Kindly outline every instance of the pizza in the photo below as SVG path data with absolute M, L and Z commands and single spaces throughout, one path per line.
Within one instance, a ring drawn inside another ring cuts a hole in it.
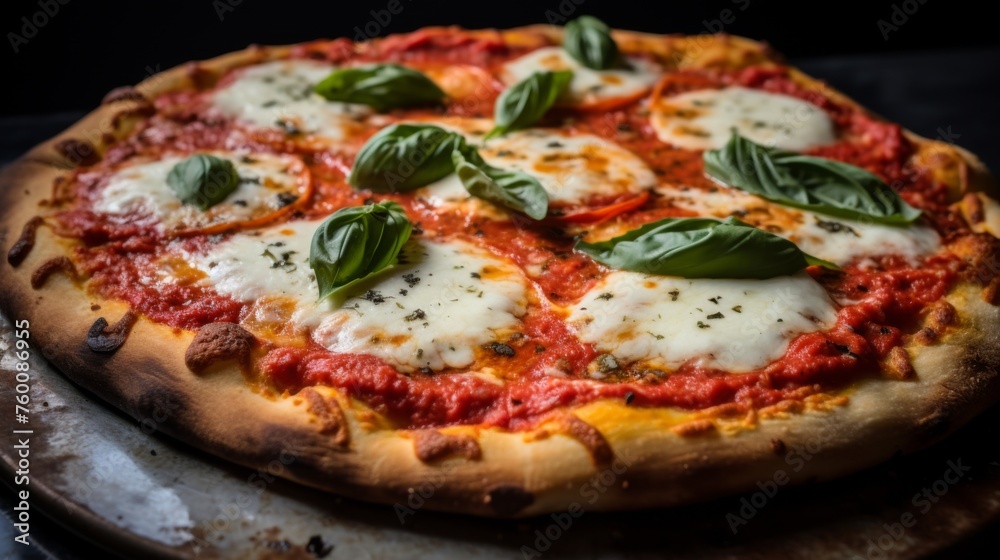
M 993 178 L 975 157 L 957 146 L 916 136 L 798 71 L 761 43 L 728 35 L 676 36 L 612 30 L 594 18 L 582 17 L 562 27 L 536 26 L 503 31 L 430 28 L 368 41 L 324 40 L 284 47 L 257 47 L 168 70 L 137 85 L 112 90 L 93 113 L 6 168 L 1 178 L 0 235 L 6 253 L 0 283 L 2 311 L 30 328 L 32 343 L 71 380 L 143 423 L 235 463 L 271 471 L 306 485 L 363 500 L 395 505 L 401 519 L 420 508 L 498 517 L 680 505 L 749 490 L 783 468 L 792 484 L 841 476 L 931 444 L 993 404 L 1000 393 L 1000 213 Z

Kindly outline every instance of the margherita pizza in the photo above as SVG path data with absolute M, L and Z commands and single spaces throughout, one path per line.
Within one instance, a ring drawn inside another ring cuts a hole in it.
M 169 70 L 133 87 L 112 90 L 98 110 L 8 167 L 1 178 L 0 234 L 5 252 L 0 288 L 2 311 L 30 324 L 36 343 L 66 376 L 134 417 L 215 455 L 256 468 L 281 459 L 287 477 L 317 488 L 406 508 L 422 485 L 434 480 L 434 492 L 419 493 L 430 509 L 491 516 L 523 516 L 570 508 L 587 481 L 611 468 L 614 482 L 589 508 L 605 510 L 675 505 L 750 489 L 782 467 L 787 453 L 808 448 L 810 458 L 792 482 L 837 477 L 932 443 L 994 403 L 1000 395 L 1000 214 L 991 177 L 974 156 L 951 145 L 916 137 L 785 64 L 762 44 L 732 36 L 659 36 L 612 30 L 585 16 L 562 28 L 543 26 L 503 31 L 435 28 L 358 43 L 343 39 L 280 47 L 258 47 Z

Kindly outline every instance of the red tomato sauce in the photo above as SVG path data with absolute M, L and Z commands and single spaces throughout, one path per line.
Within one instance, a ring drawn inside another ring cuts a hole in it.
M 329 385 L 383 413 L 401 427 L 483 424 L 512 429 L 529 428 L 557 409 L 611 397 L 636 406 L 672 406 L 693 410 L 731 403 L 747 410 L 771 405 L 807 391 L 843 388 L 872 368 L 912 331 L 921 312 L 948 292 L 961 271 L 957 257 L 933 257 L 916 268 L 890 257 L 871 270 L 849 266 L 840 275 L 809 269 L 835 299 L 852 302 L 840 309 L 836 325 L 827 332 L 803 334 L 792 341 L 784 357 L 757 371 L 735 374 L 687 364 L 657 380 L 620 379 L 600 381 L 587 377 L 587 366 L 598 356 L 593 346 L 580 342 L 558 313 L 545 303 L 528 308 L 514 356 L 482 358 L 473 366 L 493 366 L 506 381 L 502 386 L 461 372 L 403 374 L 374 356 L 335 354 L 313 344 L 304 348 L 271 347 L 256 369 L 278 390 L 294 392 L 309 385 Z M 114 145 L 99 166 L 74 178 L 78 205 L 57 215 L 62 235 L 81 241 L 77 254 L 96 294 L 126 301 L 154 321 L 189 330 L 216 321 L 239 322 L 248 307 L 196 284 L 158 282 L 157 272 L 167 244 L 153 223 L 102 216 L 88 210 L 94 192 L 115 167 L 131 158 L 202 149 L 219 149 L 298 153 L 311 169 L 316 188 L 309 208 L 293 218 L 321 218 L 340 208 L 393 198 L 405 206 L 419 236 L 456 236 L 484 247 L 521 267 L 542 296 L 558 306 L 573 303 L 609 271 L 573 249 L 573 241 L 556 218 L 538 223 L 520 219 L 500 221 L 435 210 L 406 195 L 377 195 L 349 187 L 346 177 L 363 137 L 339 153 L 304 147 L 278 132 L 252 131 L 213 115 L 205 98 L 212 91 L 171 93 L 156 99 L 158 114 L 148 119 L 131 137 Z M 756 67 L 738 71 L 674 72 L 660 88 L 665 94 L 738 84 L 802 98 L 829 112 L 843 139 L 811 153 L 861 166 L 881 176 L 915 206 L 928 211 L 930 221 L 944 237 L 968 232 L 963 224 L 945 209 L 947 188 L 905 164 L 914 149 L 897 125 L 881 122 L 820 92 L 804 90 L 780 67 Z M 505 45 L 499 36 L 470 36 L 452 31 L 427 30 L 386 39 L 374 47 L 361 48 L 345 39 L 295 46 L 291 56 L 334 62 L 394 61 L 422 67 L 459 62 L 494 71 L 498 65 L 531 49 Z M 641 157 L 657 175 L 694 188 L 718 188 L 704 174 L 700 153 L 666 146 L 658 141 L 642 104 L 638 102 L 609 111 L 576 113 L 565 130 L 608 138 Z M 473 102 L 453 103 L 435 110 L 414 109 L 389 113 L 389 121 L 419 116 L 488 114 L 500 87 L 493 87 Z M 617 219 L 632 225 L 684 213 L 655 195 Z M 192 251 L 217 239 L 197 236 L 182 242 Z M 595 207 L 621 201 L 594 200 Z M 569 115 L 557 111 L 552 120 Z

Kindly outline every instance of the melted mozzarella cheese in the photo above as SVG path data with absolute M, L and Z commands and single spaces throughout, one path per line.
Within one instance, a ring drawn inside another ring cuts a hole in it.
M 214 152 L 213 155 L 232 161 L 240 179 L 239 185 L 226 199 L 204 211 L 194 206 L 185 205 L 167 183 L 167 177 L 171 169 L 184 158 L 169 157 L 153 162 L 136 164 L 120 169 L 110 177 L 93 204 L 94 211 L 115 214 L 145 214 L 156 219 L 162 229 L 170 231 L 245 221 L 276 211 L 298 198 L 306 186 L 300 183 L 297 175 L 303 163 L 295 157 L 266 154 L 242 154 Z
M 885 255 L 899 255 L 916 265 L 921 259 L 939 251 L 941 247 L 941 238 L 932 227 L 918 223 L 903 227 L 891 226 L 822 215 L 772 203 L 761 198 L 735 189 L 720 188 L 710 192 L 692 188 L 686 189 L 664 185 L 656 188 L 658 193 L 670 199 L 674 206 L 689 210 L 700 216 L 723 218 L 734 215 L 743 221 L 789 239 L 809 254 L 843 266 L 853 262 L 864 266 L 866 257 Z M 602 238 L 617 234 L 602 234 Z
M 476 349 L 499 338 L 505 330 L 508 334 L 517 324 L 527 305 L 527 289 L 519 270 L 466 243 L 452 242 L 447 244 L 427 243 L 412 245 L 406 255 L 406 262 L 389 273 L 361 283 L 348 291 L 341 308 L 325 317 L 313 336 L 316 341 L 333 351 L 374 353 L 407 372 L 424 367 L 436 370 L 448 367 L 459 368 L 472 363 Z M 384 301 L 364 295 L 373 293 L 385 297 Z
M 208 276 L 201 282 L 242 302 L 254 302 L 254 320 L 270 318 L 295 324 L 298 329 L 310 329 L 314 341 L 335 352 L 373 354 L 402 370 L 457 368 L 471 365 L 477 349 L 504 336 L 516 327 L 527 306 L 528 289 L 526 283 L 517 268 L 468 243 L 457 241 L 442 243 L 414 239 L 408 242 L 397 265 L 355 284 L 335 296 L 317 302 L 318 288 L 308 261 L 310 243 L 318 221 L 288 223 L 263 230 L 255 234 L 240 234 L 202 254 L 187 254 L 188 261 Z
M 618 98 L 634 98 L 652 87 L 660 77 L 661 69 L 656 64 L 642 58 L 626 58 L 627 69 L 594 70 L 583 66 L 574 59 L 561 47 L 547 47 L 539 49 L 505 64 L 502 71 L 502 78 L 506 84 L 512 85 L 525 79 L 535 72 L 569 70 L 574 73 L 565 96 L 566 104 L 584 106 Z
M 238 301 L 249 303 L 265 298 L 280 302 L 282 308 L 293 311 L 283 318 L 302 327 L 317 323 L 317 313 L 322 311 L 321 306 L 316 305 L 318 290 L 314 275 L 308 264 L 309 249 L 313 234 L 321 221 L 298 221 L 253 231 L 237 233 L 218 243 L 210 245 L 206 251 L 184 254 L 185 261 L 206 275 L 203 284 Z
M 518 169 L 537 177 L 548 193 L 551 201 L 571 204 L 584 202 L 596 196 L 610 196 L 643 191 L 656 185 L 656 176 L 648 166 L 635 154 L 613 143 L 596 136 L 587 134 L 569 135 L 542 129 L 527 129 L 487 141 L 480 149 L 480 153 L 488 163 L 497 167 Z
M 657 100 L 651 106 L 651 123 L 659 138 L 663 141 L 685 149 L 700 150 L 721 148 L 730 139 L 733 128 L 754 142 L 771 147 L 799 151 L 833 142 L 836 138 L 832 120 L 820 107 L 794 97 L 741 87 L 699 90 Z
M 643 160 L 633 153 L 611 142 L 590 134 L 569 135 L 549 129 L 531 129 L 515 132 L 483 142 L 482 138 L 492 127 L 492 121 L 483 119 L 452 119 L 429 121 L 435 125 L 462 134 L 471 143 L 477 146 L 480 154 L 488 164 L 500 168 L 521 170 L 538 179 L 547 192 L 552 203 L 583 204 L 596 197 L 610 197 L 648 190 L 657 184 L 656 176 Z M 453 175 L 415 192 L 416 196 L 426 199 L 437 205 L 462 203 L 470 197 L 458 179 Z
M 247 68 L 233 81 L 216 92 L 213 98 L 214 106 L 223 113 L 256 127 L 282 130 L 290 133 L 294 132 L 334 142 L 351 138 L 362 131 L 362 123 L 373 112 L 368 106 L 329 101 L 313 92 L 313 87 L 329 75 L 336 67 L 313 61 L 296 60 L 270 62 Z
M 836 320 L 836 309 L 823 288 L 806 274 L 761 280 L 694 279 L 646 275 L 633 272 L 613 272 L 583 297 L 571 310 L 569 321 L 576 325 L 580 338 L 625 363 L 639 362 L 649 367 L 671 370 L 692 359 L 702 365 L 734 372 L 747 372 L 764 366 L 783 356 L 791 339 L 800 334 L 830 328 Z

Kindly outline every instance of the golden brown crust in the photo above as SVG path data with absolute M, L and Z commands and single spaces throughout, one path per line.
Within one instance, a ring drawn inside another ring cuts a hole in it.
M 246 366 L 249 362 L 252 350 L 255 344 L 255 339 L 253 335 L 235 323 L 223 322 L 218 322 L 206 325 L 199 329 L 185 353 L 185 363 L 192 372 L 201 373 L 218 362 L 235 361 L 241 366 Z
M 37 269 L 32 274 L 30 282 L 32 288 L 38 290 L 43 286 L 51 275 L 57 272 L 62 272 L 66 274 L 73 280 L 78 280 L 78 274 L 72 261 L 67 256 L 59 256 L 51 259 L 45 262 Z
M 234 359 L 213 375 L 195 375 L 184 355 L 197 336 L 135 317 L 122 303 L 93 297 L 66 275 L 52 275 L 36 290 L 31 287 L 32 271 L 67 254 L 63 241 L 46 228 L 39 228 L 32 251 L 17 251 L 16 262 L 0 262 L 0 308 L 17 320 L 30 320 L 33 337 L 46 356 L 72 379 L 138 419 L 154 419 L 158 428 L 209 452 L 248 466 L 261 467 L 280 457 L 291 479 L 365 500 L 403 504 L 422 485 L 433 484 L 426 508 L 494 516 L 523 516 L 562 509 L 585 500 L 587 509 L 611 510 L 680 504 L 745 490 L 783 468 L 794 483 L 839 476 L 935 442 L 1000 398 L 1000 310 L 983 291 L 996 283 L 992 277 L 962 282 L 946 299 L 950 307 L 930 313 L 924 326 L 935 334 L 926 346 L 914 341 L 888 358 L 905 382 L 865 379 L 836 398 L 839 405 L 824 406 L 823 394 L 741 419 L 701 417 L 673 409 L 641 409 L 615 401 L 596 401 L 526 434 L 466 427 L 416 434 L 388 429 L 373 412 L 327 388 L 308 388 L 293 396 L 268 398 L 252 391 Z M 36 147 L 0 174 L 0 243 L 9 248 L 36 215 L 54 180 L 82 161 L 69 140 L 88 143 L 99 156 L 111 140 L 124 136 L 156 95 L 177 88 L 207 88 L 226 69 L 287 55 L 287 47 L 255 47 L 201 63 L 182 66 L 151 77 L 131 91 L 109 96 L 104 105 L 55 138 Z M 739 37 L 670 37 L 615 31 L 623 50 L 648 52 L 672 67 L 737 65 L 776 60 L 767 47 Z M 953 189 L 955 203 L 977 192 L 983 235 L 1000 233 L 1000 212 L 988 194 L 997 193 L 994 181 L 978 159 L 959 148 L 911 136 L 926 161 L 957 157 L 944 178 Z M 116 343 L 110 352 L 95 351 L 87 336 L 102 317 L 122 317 L 116 326 L 97 329 Z M 558 42 L 559 28 L 537 26 L 501 32 L 512 41 L 528 41 L 538 33 Z M 588 480 L 606 473 L 611 481 L 595 502 L 584 499 Z M 800 469 L 790 469 L 790 453 L 809 452 Z M 800 76 L 829 95 L 829 88 Z
M 11 246 L 8 252 L 7 260 L 10 265 L 16 267 L 22 263 L 34 246 L 37 229 L 44 223 L 44 219 L 38 216 L 35 216 L 25 223 L 21 230 L 21 234 Z
M 478 443 L 474 436 L 467 434 L 447 434 L 435 429 L 413 430 L 412 435 L 414 442 L 414 451 L 418 459 L 423 462 L 428 463 L 454 456 L 459 456 L 469 460 L 480 460 L 482 453 Z

